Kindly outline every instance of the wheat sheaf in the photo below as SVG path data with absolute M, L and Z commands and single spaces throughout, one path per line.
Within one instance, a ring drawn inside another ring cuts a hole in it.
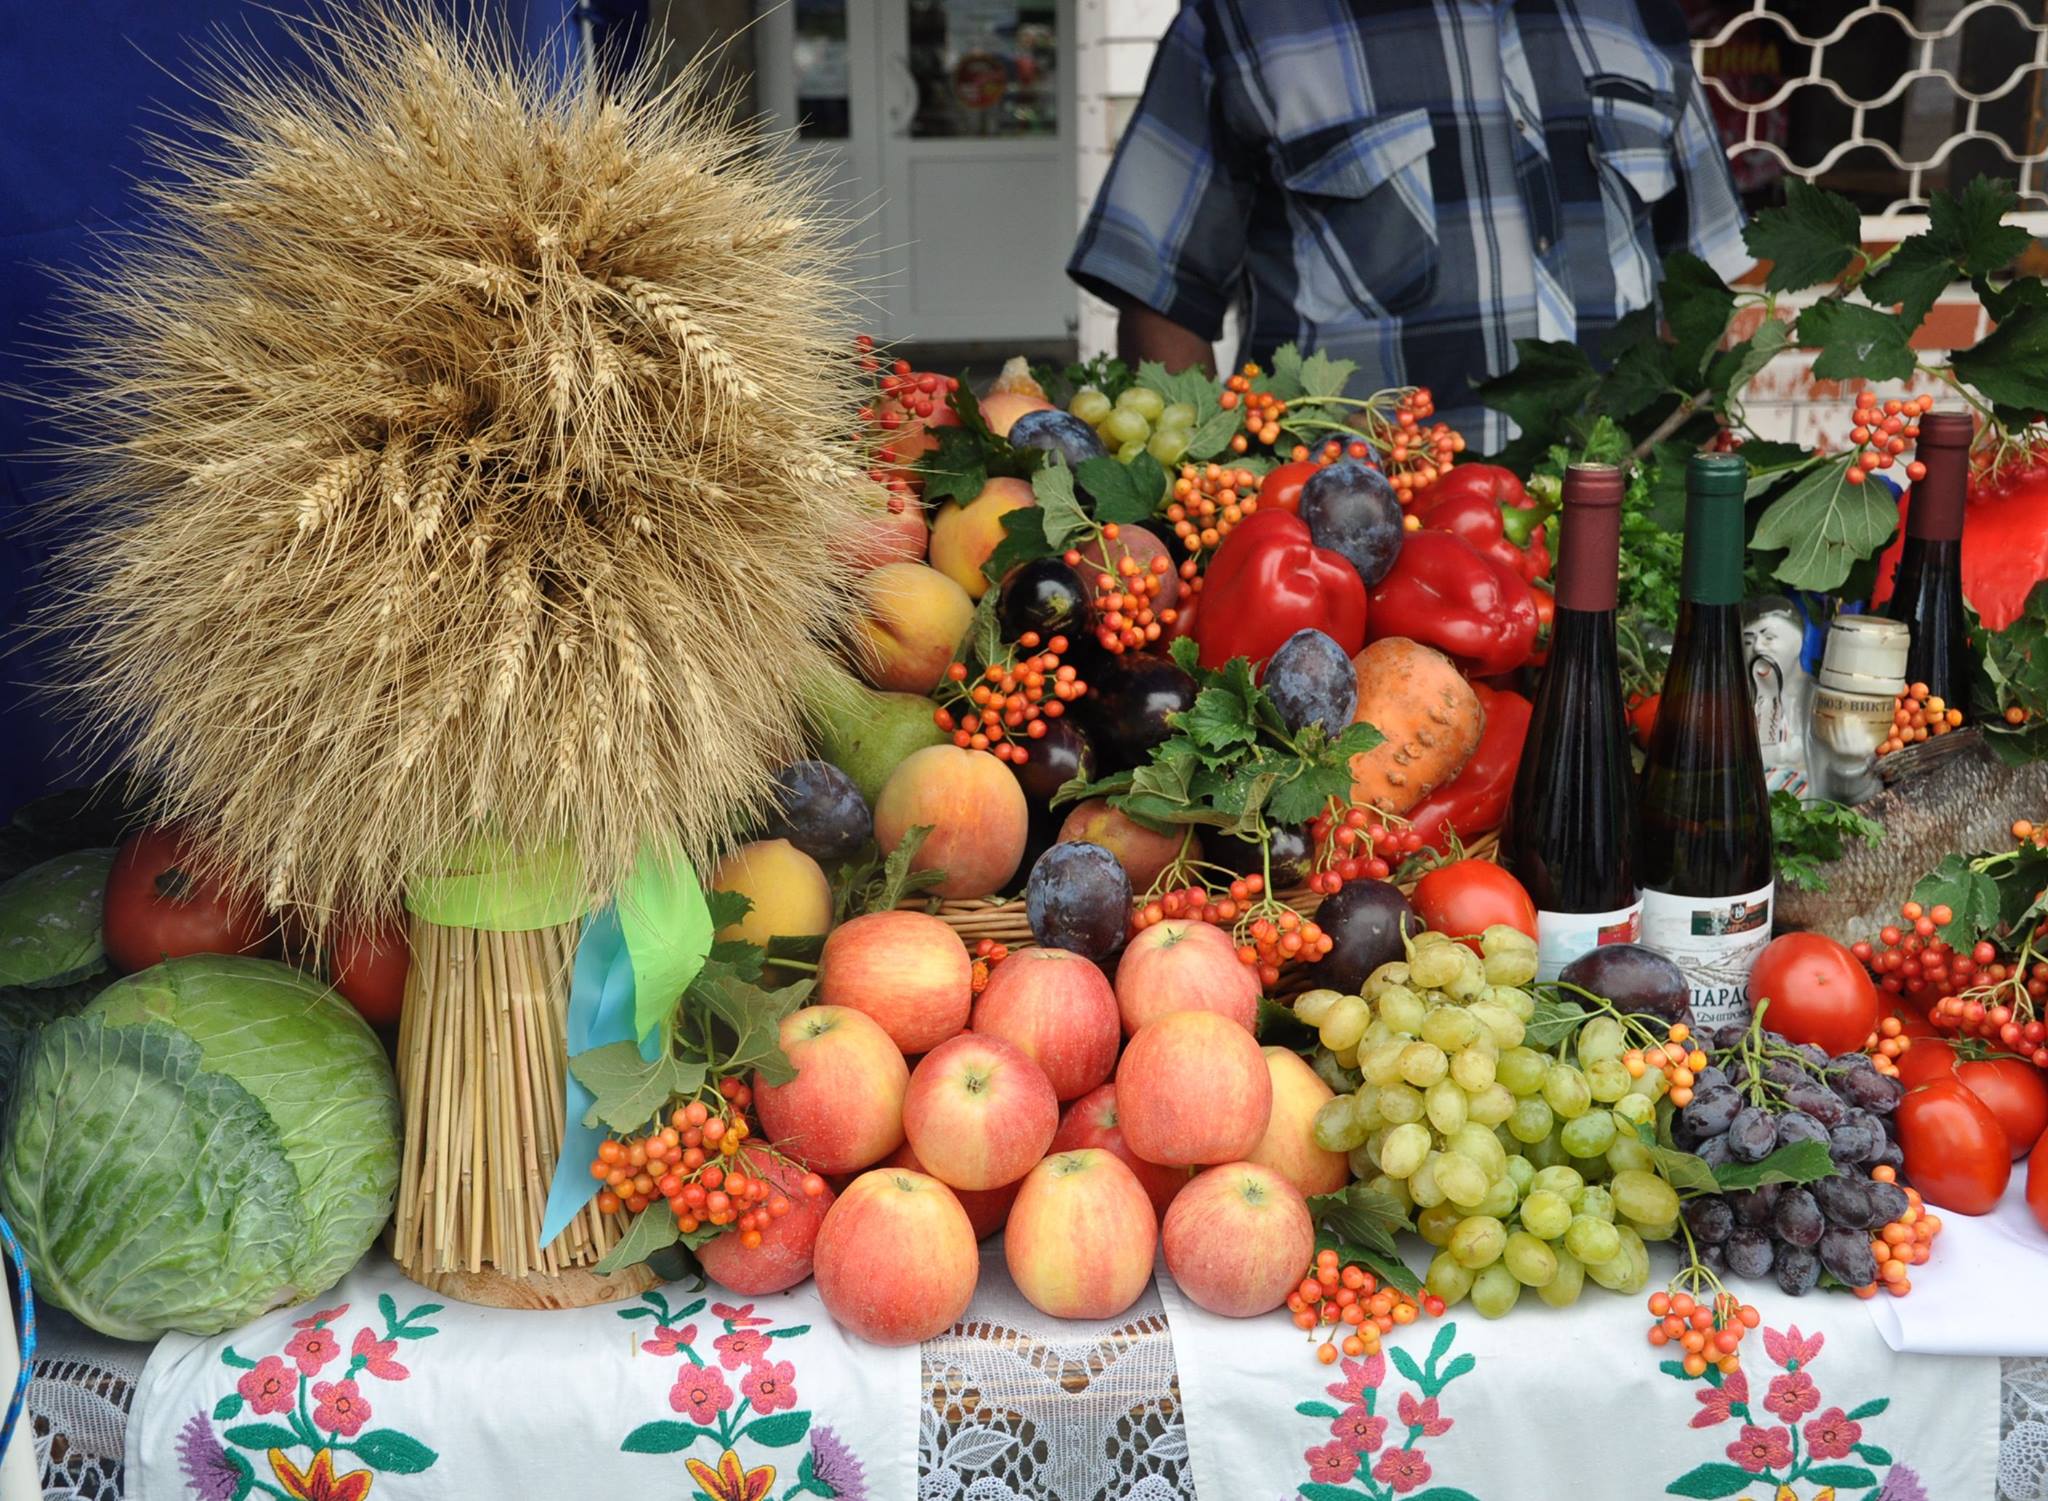
M 378 913 L 478 831 L 519 850 L 569 843 L 599 900 L 653 847 L 708 858 L 763 799 L 777 765 L 801 751 L 800 684 L 844 633 L 856 591 L 838 546 L 874 497 L 851 420 L 861 398 L 849 338 L 843 242 L 816 179 L 688 70 L 664 84 L 649 67 L 601 90 L 520 60 L 503 40 L 409 6 L 336 10 L 300 38 L 306 54 L 289 65 L 232 51 L 214 54 L 198 78 L 218 117 L 169 148 L 151 233 L 118 241 L 78 281 L 68 392 L 58 400 L 78 478 L 60 509 L 65 584 L 52 621 L 79 641 L 61 685 L 88 738 L 117 737 L 162 816 L 192 818 L 273 908 Z

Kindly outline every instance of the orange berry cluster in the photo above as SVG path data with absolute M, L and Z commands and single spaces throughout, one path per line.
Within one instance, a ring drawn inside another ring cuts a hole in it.
M 1093 576 L 1094 595 L 1092 600 L 1098 644 L 1115 656 L 1129 650 L 1142 650 L 1159 640 L 1164 629 L 1171 626 L 1179 616 L 1174 608 L 1158 609 L 1154 603 L 1173 564 L 1162 553 L 1143 565 L 1118 541 L 1122 531 L 1116 522 L 1102 526 L 1103 559 L 1115 558 L 1114 571 L 1096 571 Z M 1069 549 L 1062 559 L 1071 567 L 1081 567 L 1084 558 L 1077 549 Z
M 2011 837 L 2018 842 L 2030 842 L 2039 847 L 2048 847 L 2048 825 L 2037 827 L 2032 821 L 2023 818 L 2014 821 L 2010 828 Z
M 948 667 L 947 679 L 958 712 L 943 705 L 934 711 L 934 723 L 951 734 L 956 747 L 987 751 L 1005 761 L 1020 765 L 1027 759 L 1026 740 L 1042 738 L 1047 732 L 1044 720 L 1063 716 L 1067 704 L 1082 697 L 1087 688 L 1074 667 L 1059 661 L 1069 648 L 1066 637 L 1056 635 L 1042 645 L 1038 632 L 1025 632 L 1017 643 L 1030 653 L 1021 662 L 1007 659 L 987 665 L 971 689 L 965 686 L 973 675 L 965 663 L 955 662 Z
M 1253 875 L 1231 883 L 1229 896 L 1218 897 L 1200 884 L 1169 890 L 1148 900 L 1135 912 L 1132 920 L 1134 929 L 1141 930 L 1168 919 L 1210 923 L 1221 926 L 1235 923 L 1250 899 L 1264 890 L 1263 876 Z
M 1898 1072 L 1897 1061 L 1911 1046 L 1912 1038 L 1903 1032 L 1903 1023 L 1898 1016 L 1886 1016 L 1880 1022 L 1878 1028 L 1867 1037 L 1863 1050 L 1871 1059 L 1877 1073 L 1895 1076 Z
M 1179 566 L 1182 579 L 1197 580 L 1199 554 L 1216 549 L 1239 520 L 1257 511 L 1258 477 L 1249 470 L 1215 464 L 1183 463 L 1173 483 L 1165 515 L 1191 556 Z
M 1913 683 L 1896 699 L 1892 730 L 1875 752 L 1881 757 L 1928 738 L 1945 734 L 1965 722 L 1962 709 L 1948 706 L 1940 696 L 1932 694 L 1926 683 Z
M 1242 409 L 1244 431 L 1232 437 L 1230 447 L 1234 453 L 1244 454 L 1253 441 L 1270 446 L 1280 438 L 1280 420 L 1287 412 L 1287 403 L 1271 393 L 1253 390 L 1251 383 L 1263 372 L 1256 363 L 1246 363 L 1240 372 L 1228 377 L 1218 403 L 1225 410 Z
M 2003 718 L 2007 724 L 2016 727 L 2020 726 L 2026 723 L 2030 717 L 2030 711 L 2023 705 L 2008 705 L 2003 712 Z
M 1310 822 L 1310 838 L 1318 853 L 1319 868 L 1310 874 L 1307 883 L 1311 889 L 1327 896 L 1335 894 L 1343 885 L 1358 879 L 1388 879 L 1399 860 L 1422 849 L 1421 833 L 1409 827 L 1391 827 L 1367 808 L 1351 807 L 1339 817 L 1329 810 Z
M 1869 472 L 1891 468 L 1894 462 L 1919 435 L 1918 418 L 1933 408 L 1934 398 L 1930 395 L 1881 401 L 1868 390 L 1857 393 L 1850 439 L 1858 450 L 1844 476 L 1850 485 L 1863 484 Z M 1925 466 L 1916 459 L 1904 466 L 1908 480 L 1916 482 L 1925 476 Z
M 1697 1073 L 1708 1066 L 1708 1056 L 1690 1042 L 1690 1029 L 1684 1022 L 1670 1024 L 1665 1042 L 1644 1048 L 1631 1048 L 1622 1055 L 1623 1064 L 1632 1078 L 1642 1078 L 1650 1067 L 1661 1069 L 1670 1084 L 1669 1098 L 1674 1106 L 1681 1107 L 1691 1102 Z
M 1649 1344 L 1661 1348 L 1676 1343 L 1684 1352 L 1681 1363 L 1686 1376 L 1702 1377 L 1711 1363 L 1726 1375 L 1739 1369 L 1739 1348 L 1746 1335 L 1760 1324 L 1760 1311 L 1721 1290 L 1709 1301 L 1696 1300 L 1691 1293 L 1660 1291 L 1650 1294 L 1646 1304 L 1654 1320 L 1647 1331 Z
M 1256 968 L 1262 985 L 1269 988 L 1278 983 L 1281 965 L 1290 960 L 1313 963 L 1327 956 L 1334 946 L 1334 939 L 1324 933 L 1314 921 L 1303 917 L 1291 908 L 1280 907 L 1276 915 L 1261 914 L 1250 921 L 1245 936 L 1251 941 L 1239 945 L 1236 952 L 1240 961 Z
M 1396 405 L 1392 422 L 1382 433 L 1384 453 L 1382 468 L 1396 494 L 1405 503 L 1452 466 L 1457 455 L 1465 450 L 1465 438 L 1443 422 L 1426 423 L 1434 414 L 1433 396 L 1427 388 L 1417 387 L 1404 392 Z
M 1296 1289 L 1287 1296 L 1286 1305 L 1297 1328 L 1308 1331 L 1324 1330 L 1323 1337 L 1316 1342 L 1316 1359 L 1324 1365 L 1334 1364 L 1340 1353 L 1355 1359 L 1378 1353 L 1382 1337 L 1397 1326 L 1413 1323 L 1424 1310 L 1434 1317 L 1443 1314 L 1446 1305 L 1433 1294 L 1426 1294 L 1420 1305 L 1410 1294 L 1390 1284 L 1382 1286 L 1373 1272 L 1358 1263 L 1344 1263 L 1335 1249 L 1322 1249 Z
M 974 947 L 971 968 L 971 993 L 978 995 L 985 989 L 995 966 L 1010 956 L 1008 947 L 991 939 L 983 938 Z
M 1909 1185 L 1902 1185 L 1910 1206 L 1895 1220 L 1874 1233 L 1870 1246 L 1878 1268 L 1878 1281 L 1852 1290 L 1860 1298 L 1873 1298 L 1880 1289 L 1895 1296 L 1903 1296 L 1911 1290 L 1910 1267 L 1924 1265 L 1931 1255 L 1931 1247 L 1943 1224 L 1938 1216 L 1928 1211 L 1919 1193 Z M 1897 1182 L 1894 1168 L 1881 1164 L 1873 1168 L 1870 1176 L 1879 1182 Z

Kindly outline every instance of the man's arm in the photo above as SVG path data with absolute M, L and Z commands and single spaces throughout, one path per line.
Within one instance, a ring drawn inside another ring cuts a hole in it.
M 1215 373 L 1212 346 L 1209 340 L 1147 307 L 1127 302 L 1119 313 L 1117 335 L 1117 355 L 1134 371 L 1143 361 L 1157 360 L 1170 372 L 1196 367 L 1212 377 Z

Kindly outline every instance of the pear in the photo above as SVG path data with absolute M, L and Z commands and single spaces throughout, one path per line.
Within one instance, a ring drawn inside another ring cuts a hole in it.
M 821 757 L 848 774 L 872 807 L 894 768 L 915 751 L 949 740 L 933 719 L 936 704 L 930 699 L 913 693 L 873 691 L 841 671 L 812 678 L 804 695 Z

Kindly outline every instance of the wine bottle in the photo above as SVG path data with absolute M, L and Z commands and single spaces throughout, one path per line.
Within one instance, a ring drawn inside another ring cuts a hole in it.
M 1563 481 L 1555 624 L 1548 662 L 1542 672 L 1500 843 L 1500 860 L 1522 882 L 1538 909 L 1539 980 L 1551 980 L 1569 962 L 1601 944 L 1637 941 L 1641 935 L 1642 893 L 1635 875 L 1636 797 L 1618 659 L 1615 619 L 1623 472 L 1611 465 L 1587 464 L 1570 466 Z
M 1747 972 L 1772 932 L 1772 841 L 1767 792 L 1740 633 L 1746 466 L 1738 454 L 1699 454 L 1690 460 L 1680 607 L 1673 646 L 1643 773 L 1639 816 L 1638 873 L 1644 887 L 1643 941 L 1671 958 L 1686 974 L 1696 1022 L 1709 1027 L 1748 1017 Z
M 1971 417 L 1962 412 L 1931 412 L 1920 417 L 1916 459 L 1926 467 L 1922 478 L 1912 485 L 1904 540 L 1888 614 L 1911 627 L 1911 640 L 1907 662 L 1908 684 L 1923 684 L 1946 705 L 1961 708 L 1967 703 L 1971 662 L 1963 606 L 1961 575 L 1961 539 L 1967 483 L 1968 450 L 1974 430 Z

